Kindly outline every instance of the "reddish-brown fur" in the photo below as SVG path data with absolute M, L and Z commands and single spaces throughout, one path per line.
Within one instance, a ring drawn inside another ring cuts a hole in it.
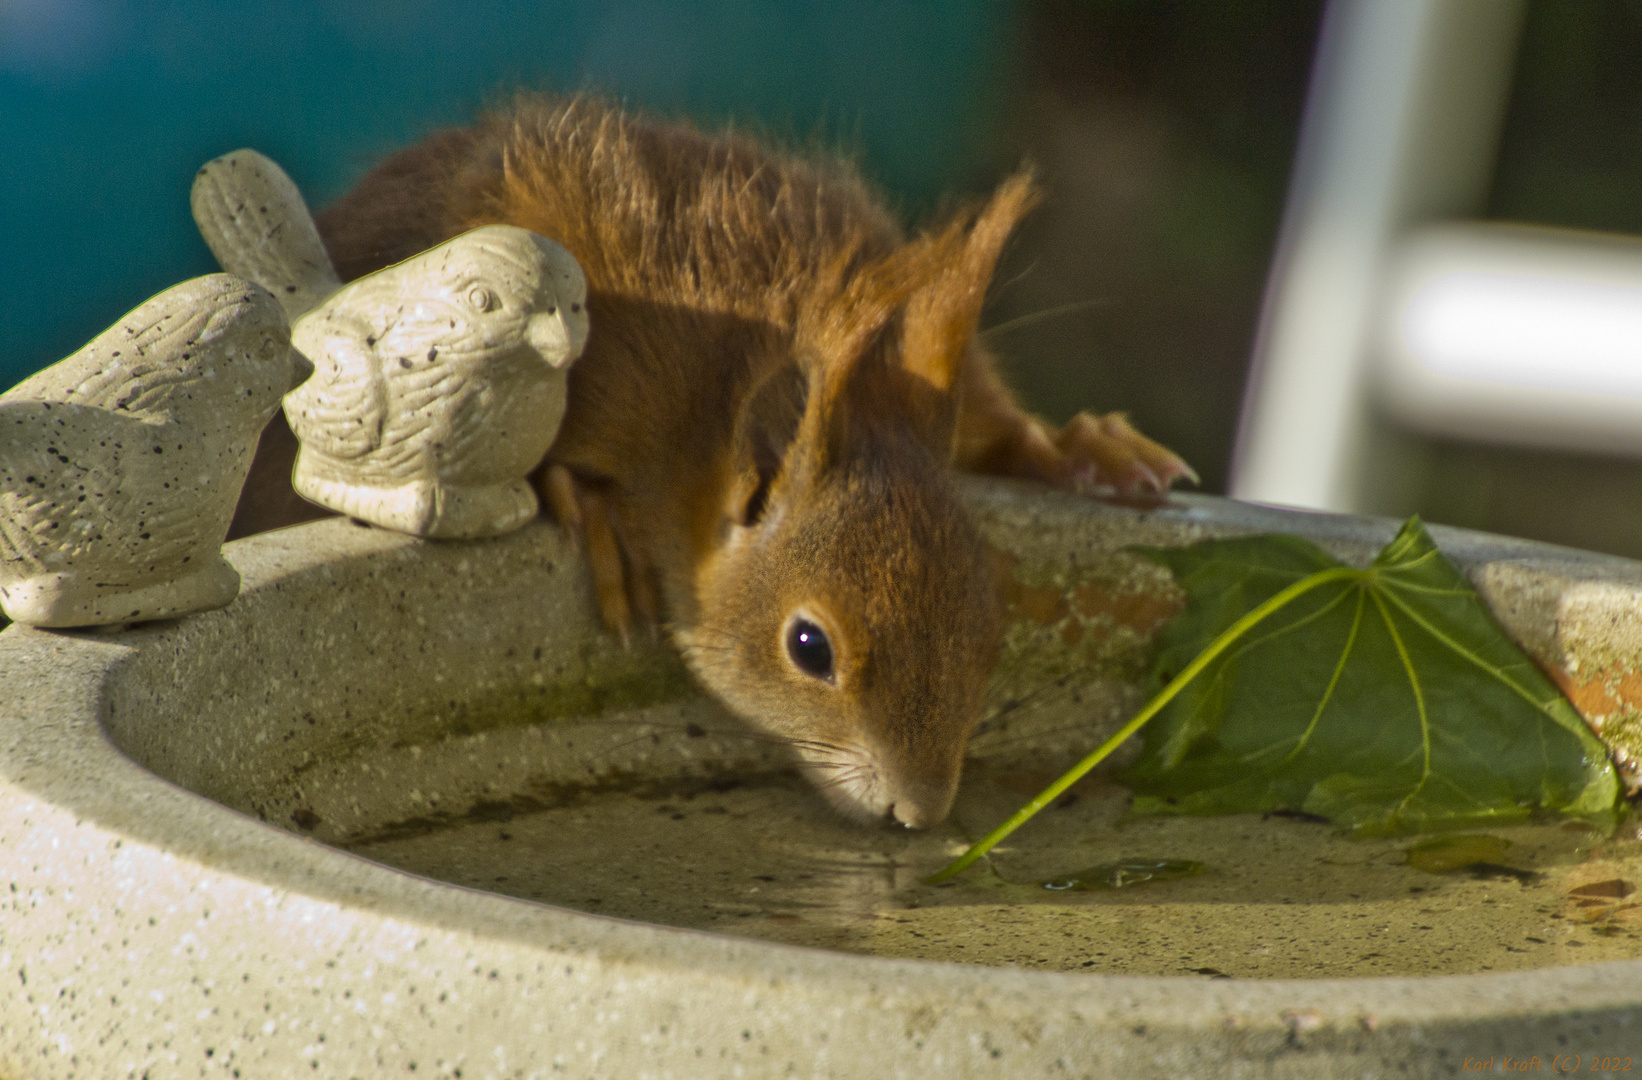
M 700 678 L 738 713 L 792 741 L 821 784 L 844 808 L 929 825 L 946 814 L 997 642 L 997 611 L 984 548 L 950 491 L 949 466 L 1041 478 L 1069 487 L 1090 481 L 1165 486 L 1186 467 L 1112 418 L 1082 418 L 1057 435 L 1018 408 L 975 337 L 981 308 L 1003 242 L 1038 197 L 1027 175 L 1010 178 L 986 204 L 910 241 L 847 165 L 772 152 L 746 139 L 628 115 L 598 100 L 524 97 L 469 129 L 442 132 L 388 160 L 317 220 L 340 274 L 352 279 L 483 224 L 512 223 L 556 239 L 574 254 L 587 274 L 590 339 L 570 375 L 568 411 L 537 486 L 584 535 L 606 617 L 623 629 L 632 612 L 664 618 Z M 837 662 L 829 680 L 801 672 L 783 649 L 784 630 L 799 616 L 824 628 Z

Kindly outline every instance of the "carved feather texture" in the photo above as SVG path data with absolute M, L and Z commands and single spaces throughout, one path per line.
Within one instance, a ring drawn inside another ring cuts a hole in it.
M 0 577 L 10 579 L 41 572 L 90 573 L 113 586 L 163 575 L 221 544 L 258 435 L 290 379 L 285 319 L 271 296 L 237 277 L 214 275 L 181 284 L 146 303 L 73 355 L 0 396 Z
M 309 380 L 287 397 L 285 410 L 293 430 L 308 448 L 333 458 L 352 461 L 380 447 L 387 415 L 386 387 L 377 369 L 376 354 L 370 343 L 375 335 L 370 323 L 345 313 L 333 313 L 322 309 L 317 320 L 306 321 L 307 332 L 299 349 L 314 363 L 315 371 Z
M 298 188 L 277 164 L 256 151 L 241 149 L 210 161 L 198 171 L 191 192 L 191 210 L 203 237 L 225 271 L 256 282 L 272 292 L 292 320 L 316 306 L 340 285 Z
M 562 410 L 563 375 L 558 369 L 578 353 L 586 334 L 583 282 L 563 250 L 522 230 L 497 226 L 473 232 L 344 287 L 296 324 L 293 343 L 316 364 L 316 376 L 286 398 L 286 413 L 303 447 L 298 470 L 357 486 L 391 489 L 422 480 L 462 484 L 520 480 L 547 450 Z M 514 422 L 512 437 L 499 437 L 496 413 L 518 412 L 523 404 L 534 404 L 531 423 Z M 541 400 L 556 383 L 558 405 Z

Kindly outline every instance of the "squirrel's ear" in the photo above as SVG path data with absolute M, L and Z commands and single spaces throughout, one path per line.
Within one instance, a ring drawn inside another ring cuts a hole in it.
M 946 448 L 956 413 L 955 383 L 975 330 L 997 260 L 1016 224 L 1039 199 L 1030 172 L 1024 170 L 1003 183 L 985 207 L 959 216 L 942 230 L 919 237 L 873 262 L 859 249 L 843 250 L 818 273 L 818 280 L 833 284 L 816 290 L 815 299 L 801 310 L 796 335 L 808 358 L 800 362 L 808 377 L 807 401 L 793 446 L 813 470 L 824 470 L 845 454 L 851 424 L 869 425 L 878 414 L 891 413 L 910 424 L 927 446 Z
M 872 396 L 865 384 L 879 368 L 894 324 L 923 278 L 916 276 L 920 268 L 910 257 L 913 245 L 906 245 L 885 257 L 871 259 L 860 245 L 843 248 L 817 271 L 818 286 L 799 308 L 795 337 L 798 366 L 807 380 L 804 409 L 789 456 L 788 473 L 818 475 L 846 456 L 851 424 L 851 397 Z M 875 406 L 880 410 L 891 404 L 880 397 Z
M 834 362 L 813 365 L 809 368 L 807 389 L 802 416 L 796 428 L 784 471 L 795 480 L 804 477 L 813 479 L 847 458 L 851 423 L 850 395 L 861 379 L 867 351 L 876 351 L 875 341 L 881 339 L 881 333 L 862 342 L 860 351 L 845 355 Z
M 728 488 L 725 516 L 737 524 L 749 527 L 757 524 L 766 508 L 772 486 L 780 473 L 789 448 L 793 444 L 804 415 L 808 390 L 804 373 L 795 362 L 776 367 L 750 394 L 736 419 L 731 464 L 733 479 Z
M 911 244 L 927 263 L 927 281 L 913 292 L 906 303 L 901 339 L 901 363 L 905 370 L 941 392 L 952 388 L 979 323 L 981 310 L 1002 248 L 1022 217 L 1036 205 L 1040 197 L 1029 170 L 1023 170 L 1006 180 L 977 215 L 965 215 L 941 232 Z

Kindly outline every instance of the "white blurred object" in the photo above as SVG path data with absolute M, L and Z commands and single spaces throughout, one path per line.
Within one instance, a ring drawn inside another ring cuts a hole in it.
M 1375 337 L 1376 300 L 1389 253 L 1403 236 L 1423 224 L 1477 214 L 1488 191 L 1523 12 L 1522 0 L 1329 0 L 1291 188 L 1270 281 L 1234 460 L 1231 493 L 1238 498 L 1339 511 L 1389 510 L 1399 501 L 1398 480 L 1411 472 L 1402 462 L 1404 439 L 1377 415 L 1370 402 L 1369 342 Z
M 1370 341 L 1380 397 L 1392 419 L 1428 434 L 1492 442 L 1617 454 L 1642 454 L 1642 240 L 1532 227 L 1459 224 L 1429 228 L 1408 238 L 1394 253 L 1385 272 L 1385 299 L 1376 320 L 1380 336 Z

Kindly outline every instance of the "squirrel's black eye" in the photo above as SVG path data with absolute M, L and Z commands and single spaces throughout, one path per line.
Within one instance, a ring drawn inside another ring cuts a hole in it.
M 824 631 L 814 623 L 806 619 L 797 618 L 790 624 L 786 639 L 787 652 L 796 666 L 808 675 L 821 680 L 830 681 L 833 675 L 833 655 L 830 643 Z

